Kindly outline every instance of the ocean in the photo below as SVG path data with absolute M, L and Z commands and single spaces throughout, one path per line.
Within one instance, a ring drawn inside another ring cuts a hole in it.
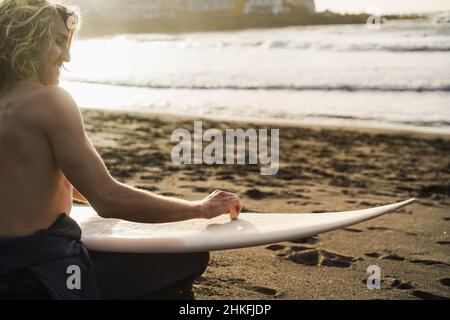
M 69 91 L 81 107 L 235 119 L 263 119 L 296 122 L 304 124 L 335 125 L 358 127 L 393 128 L 450 134 L 450 23 L 448 18 L 439 20 L 433 15 L 423 20 L 397 20 L 384 23 L 378 31 L 363 25 L 344 25 L 310 26 L 169 35 L 165 34 L 121 34 L 105 37 L 76 39 L 72 47 L 72 61 L 67 64 L 61 85 Z

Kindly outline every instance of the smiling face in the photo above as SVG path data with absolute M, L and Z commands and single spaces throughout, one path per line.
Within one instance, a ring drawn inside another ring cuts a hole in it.
M 38 73 L 38 77 L 40 82 L 45 85 L 55 85 L 59 84 L 59 80 L 60 70 L 64 62 L 70 62 L 70 34 L 65 25 L 61 17 L 57 17 L 54 21 L 51 32 L 50 42 L 48 47 L 39 58 L 40 61 Z

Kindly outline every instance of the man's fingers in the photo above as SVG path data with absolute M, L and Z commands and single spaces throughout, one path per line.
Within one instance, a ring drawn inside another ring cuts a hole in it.
M 229 211 L 230 217 L 233 220 L 237 220 L 241 210 L 241 203 L 239 198 L 238 197 L 234 199 L 233 200 L 231 203 L 231 207 Z
M 242 204 L 239 196 L 233 193 L 219 190 L 216 190 L 208 196 L 208 202 L 211 202 L 211 206 L 209 212 L 210 218 L 223 214 L 230 214 L 231 219 L 237 219 L 242 209 Z
M 215 190 L 211 195 L 215 195 L 217 196 L 224 197 L 237 196 L 236 194 L 226 191 L 219 190 Z

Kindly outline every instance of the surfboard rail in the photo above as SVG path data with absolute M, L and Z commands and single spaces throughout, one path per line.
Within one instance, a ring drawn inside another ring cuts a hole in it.
M 304 238 L 339 229 L 374 218 L 393 211 L 412 203 L 416 200 L 412 198 L 405 201 L 377 207 L 341 212 L 319 213 L 241 213 L 238 220 L 231 221 L 227 215 L 220 216 L 210 220 L 202 219 L 196 219 L 173 223 L 151 224 L 136 223 L 117 219 L 104 219 L 98 216 L 91 207 L 74 207 L 71 217 L 79 223 L 83 231 L 82 241 L 89 250 L 111 252 L 158 253 L 171 253 L 194 252 L 234 249 L 261 245 Z

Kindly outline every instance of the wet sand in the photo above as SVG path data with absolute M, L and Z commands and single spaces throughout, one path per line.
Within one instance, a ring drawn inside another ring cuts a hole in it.
M 350 210 L 386 204 L 415 197 L 419 200 L 412 205 L 376 219 L 336 231 L 305 239 L 243 249 L 213 252 L 208 270 L 195 284 L 194 289 L 197 299 L 421 299 L 450 298 L 450 136 L 376 130 L 254 124 L 205 120 L 203 124 L 204 130 L 211 128 L 280 128 L 280 169 L 276 176 L 261 176 L 259 165 L 178 165 L 171 162 L 171 151 L 175 144 L 169 140 L 174 128 L 185 128 L 193 132 L 193 119 L 177 117 L 85 110 L 83 113 L 89 135 L 113 176 L 126 183 L 160 194 L 194 200 L 200 199 L 217 188 L 238 193 L 243 199 L 245 212 L 316 212 Z M 371 290 L 366 288 L 367 268 L 370 264 L 381 267 L 382 288 Z

